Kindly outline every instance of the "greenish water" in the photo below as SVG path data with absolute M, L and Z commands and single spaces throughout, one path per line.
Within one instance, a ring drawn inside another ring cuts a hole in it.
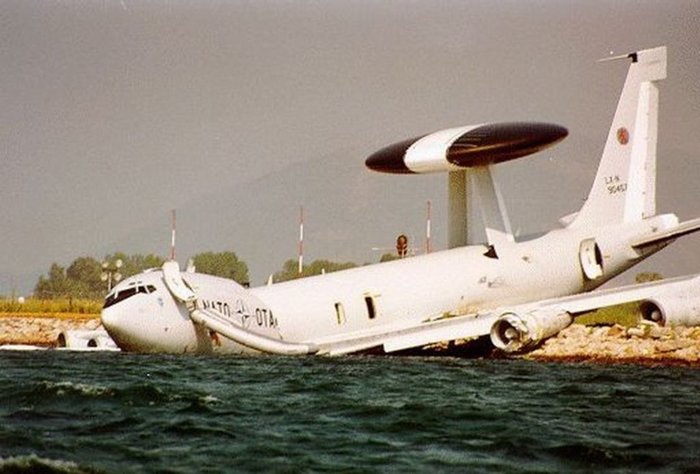
M 315 358 L 247 357 L 235 358 L 141 356 L 115 353 L 0 352 L 0 472 L 525 472 L 700 472 L 700 370 L 686 368 L 550 364 L 521 361 L 377 357 Z

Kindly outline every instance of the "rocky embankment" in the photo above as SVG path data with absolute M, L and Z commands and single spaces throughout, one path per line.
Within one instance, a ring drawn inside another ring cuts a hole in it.
M 700 327 L 684 327 L 668 328 L 649 324 L 631 328 L 626 328 L 618 325 L 598 327 L 590 327 L 574 324 L 546 342 L 539 348 L 525 355 L 524 358 L 535 360 L 562 361 L 622 362 L 656 364 L 700 365 Z
M 524 359 L 547 361 L 588 361 L 604 363 L 620 362 L 656 364 L 700 365 L 700 327 L 686 327 L 668 328 L 647 325 L 631 328 L 616 325 L 612 326 L 592 327 L 574 324 L 548 340 L 537 349 L 522 356 Z M 100 326 L 99 317 L 82 315 L 70 316 L 28 316 L 6 315 L 0 317 L 0 345 L 32 345 L 46 347 L 56 347 L 59 333 L 69 330 L 93 330 Z M 435 355 L 483 356 L 485 352 L 468 348 L 464 350 L 449 348 L 446 344 L 443 349 L 435 351 Z
M 0 317 L 0 345 L 32 345 L 44 347 L 56 347 L 59 334 L 64 331 L 71 330 L 93 330 L 100 326 L 100 321 L 98 316 L 87 317 L 82 314 L 74 317 L 62 315 L 57 317 L 45 316 L 20 316 L 8 315 Z

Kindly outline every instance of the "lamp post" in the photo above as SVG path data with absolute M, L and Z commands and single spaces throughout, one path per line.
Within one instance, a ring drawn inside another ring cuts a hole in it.
M 103 282 L 107 282 L 108 293 L 110 292 L 113 284 L 118 282 L 122 279 L 122 275 L 119 271 L 123 264 L 122 259 L 118 259 L 113 262 L 106 261 L 102 263 L 102 268 L 101 279 Z

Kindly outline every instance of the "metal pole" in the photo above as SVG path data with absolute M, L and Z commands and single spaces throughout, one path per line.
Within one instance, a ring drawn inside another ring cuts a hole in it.
M 426 232 L 426 253 L 428 254 L 432 252 L 431 245 L 431 202 L 429 199 L 427 202 L 427 209 Z
M 468 210 L 467 189 L 467 175 L 468 171 L 457 171 L 448 173 L 448 248 L 453 248 L 466 246 L 468 242 L 467 215 Z
M 303 206 L 300 206 L 299 232 L 299 239 L 298 262 L 298 274 L 301 275 L 303 271 L 303 250 L 304 228 L 304 210 Z
M 175 248 L 176 234 L 176 211 L 174 208 L 172 211 L 172 219 L 171 242 L 171 260 L 174 261 L 176 256 Z

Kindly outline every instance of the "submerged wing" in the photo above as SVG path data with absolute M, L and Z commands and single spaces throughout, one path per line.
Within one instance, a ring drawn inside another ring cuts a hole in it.
M 485 314 L 470 314 L 423 322 L 400 325 L 395 324 L 384 328 L 377 328 L 369 332 L 348 334 L 324 339 L 314 342 L 318 345 L 320 354 L 337 355 L 353 353 L 381 346 L 386 353 L 424 346 L 436 342 L 474 338 L 488 335 L 495 320 L 494 314 L 489 313 Z
M 515 351 L 525 349 L 555 334 L 572 323 L 575 317 L 601 308 L 648 299 L 663 294 L 671 294 L 677 289 L 687 289 L 691 284 L 700 288 L 700 275 L 691 275 L 671 279 L 590 292 L 524 304 L 497 308 L 473 314 L 468 314 L 383 329 L 378 328 L 370 333 L 352 334 L 316 341 L 320 354 L 338 355 L 360 351 L 375 347 L 381 347 L 388 353 L 425 346 L 430 344 L 454 340 L 475 338 L 490 335 L 494 345 L 507 351 Z

